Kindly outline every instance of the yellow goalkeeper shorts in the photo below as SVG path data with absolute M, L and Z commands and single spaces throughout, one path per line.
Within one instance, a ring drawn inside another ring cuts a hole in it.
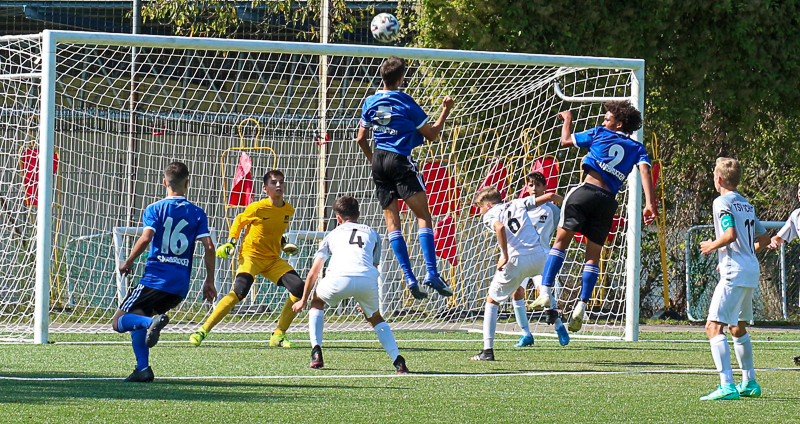
M 281 258 L 266 259 L 246 257 L 239 257 L 239 266 L 236 273 L 247 273 L 253 276 L 260 275 L 277 284 L 281 277 L 288 272 L 294 270 L 292 266 L 285 260 Z

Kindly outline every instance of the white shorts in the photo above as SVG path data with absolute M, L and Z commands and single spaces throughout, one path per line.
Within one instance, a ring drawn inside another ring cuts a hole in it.
M 707 321 L 714 321 L 736 326 L 739 321 L 750 322 L 753 318 L 752 298 L 756 288 L 752 287 L 747 287 L 733 286 L 730 281 L 725 280 L 721 280 L 716 287 L 710 303 Z
M 502 271 L 497 270 L 489 287 L 488 295 L 496 302 L 504 302 L 515 292 L 528 277 L 541 274 L 546 260 L 547 255 L 542 248 L 529 254 L 516 256 L 511 257 Z
M 335 306 L 342 300 L 352 298 L 356 300 L 367 317 L 372 317 L 372 315 L 379 311 L 379 305 L 378 284 L 376 279 L 368 277 L 344 276 L 328 276 L 320 281 L 316 288 L 316 293 L 319 298 L 331 306 Z

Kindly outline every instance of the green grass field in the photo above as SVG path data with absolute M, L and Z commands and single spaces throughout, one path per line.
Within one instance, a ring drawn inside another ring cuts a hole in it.
M 0 422 L 86 423 L 91 422 L 129 423 L 304 422 L 404 423 L 409 422 L 463 423 L 548 422 L 555 423 L 616 422 L 800 422 L 800 368 L 793 365 L 792 356 L 800 355 L 800 333 L 758 333 L 753 335 L 757 377 L 765 392 L 761 398 L 722 402 L 701 402 L 697 399 L 714 389 L 718 382 L 704 333 L 681 331 L 679 326 L 675 332 L 641 333 L 642 342 L 606 342 L 575 340 L 564 349 L 552 338 L 538 338 L 534 348 L 517 349 L 512 346 L 517 337 L 500 336 L 495 345 L 497 361 L 476 363 L 467 359 L 481 349 L 480 334 L 419 332 L 396 332 L 401 352 L 406 358 L 412 374 L 395 375 L 391 362 L 371 333 L 326 333 L 325 369 L 315 370 L 308 368 L 310 351 L 305 332 L 291 334 L 301 347 L 285 349 L 267 347 L 265 334 L 213 334 L 200 349 L 189 345 L 184 335 L 165 334 L 158 346 L 151 350 L 151 364 L 158 378 L 151 384 L 122 383 L 135 364 L 127 335 L 55 335 L 57 343 L 48 345 L 0 344 Z

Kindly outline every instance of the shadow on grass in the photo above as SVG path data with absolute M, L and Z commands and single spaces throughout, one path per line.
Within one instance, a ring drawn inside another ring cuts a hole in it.
M 384 386 L 321 384 L 305 380 L 308 384 L 302 382 L 250 380 L 174 380 L 167 378 L 159 379 L 158 375 L 153 383 L 126 383 L 122 378 L 111 380 L 1 380 L 0 403 L 36 404 L 69 403 L 77 399 L 120 400 L 196 401 L 207 402 L 241 402 L 251 396 L 258 396 L 264 403 L 273 402 L 277 404 L 287 402 L 295 402 L 300 398 L 317 399 L 320 393 L 309 389 L 371 390 L 388 389 Z M 66 373 L 5 373 L 4 377 L 31 378 L 106 378 L 109 376 Z M 390 387 L 394 390 L 407 390 L 408 388 Z M 279 389 L 286 394 L 278 394 Z

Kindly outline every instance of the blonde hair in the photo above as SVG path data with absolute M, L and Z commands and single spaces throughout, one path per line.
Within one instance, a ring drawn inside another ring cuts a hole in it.
M 503 198 L 501 194 L 496 188 L 489 186 L 481 189 L 477 192 L 473 200 L 473 204 L 480 205 L 486 203 L 498 204 L 501 203 Z
M 724 184 L 730 187 L 737 187 L 740 181 L 742 173 L 742 168 L 737 159 L 720 157 L 716 159 L 716 166 L 715 171 L 722 180 Z

